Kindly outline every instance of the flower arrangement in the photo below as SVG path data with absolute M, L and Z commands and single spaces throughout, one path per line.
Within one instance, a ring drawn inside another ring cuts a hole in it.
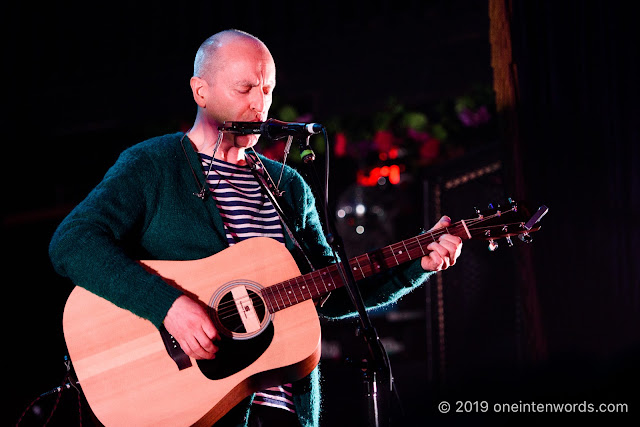
M 353 161 L 357 168 L 356 183 L 363 186 L 398 184 L 404 179 L 410 179 L 420 169 L 443 162 L 462 155 L 475 145 L 495 141 L 494 129 L 495 113 L 493 90 L 486 88 L 477 88 L 468 94 L 444 101 L 430 108 L 409 108 L 392 98 L 383 110 L 367 114 L 332 117 L 323 122 L 328 132 L 333 158 Z M 303 122 L 314 121 L 310 114 L 301 115 L 292 105 L 286 104 L 275 110 L 277 118 L 284 121 Z M 260 151 L 268 157 L 282 161 L 286 140 L 260 144 Z M 312 146 L 317 154 L 324 154 L 324 141 L 319 135 L 311 137 Z M 286 161 L 295 163 L 300 161 L 298 156 L 290 156 Z

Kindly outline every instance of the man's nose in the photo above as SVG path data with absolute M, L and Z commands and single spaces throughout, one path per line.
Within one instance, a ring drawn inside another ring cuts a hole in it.
M 251 99 L 251 103 L 250 108 L 258 113 L 263 113 L 265 108 L 266 103 L 267 105 L 266 99 L 267 95 L 266 95 L 261 91 L 255 91 L 255 92 Z

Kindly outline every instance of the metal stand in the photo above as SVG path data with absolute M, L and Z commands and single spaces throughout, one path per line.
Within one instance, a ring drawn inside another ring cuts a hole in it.
M 327 240 L 334 252 L 343 262 L 339 264 L 339 271 L 352 302 L 356 309 L 359 316 L 361 335 L 364 338 L 368 353 L 363 370 L 365 384 L 367 391 L 369 414 L 369 425 L 377 427 L 391 425 L 391 398 L 395 397 L 398 401 L 398 408 L 400 402 L 387 354 L 371 321 L 351 270 L 348 266 L 349 258 L 344 247 L 342 239 L 337 232 L 332 216 L 327 212 L 327 202 L 321 197 L 324 186 L 320 185 L 314 165 L 315 155 L 309 144 L 309 136 L 297 136 L 296 140 L 300 146 L 300 151 L 302 159 L 309 172 L 308 175 L 312 181 L 312 188 L 321 204 L 327 229 Z M 327 166 L 329 152 L 327 147 Z

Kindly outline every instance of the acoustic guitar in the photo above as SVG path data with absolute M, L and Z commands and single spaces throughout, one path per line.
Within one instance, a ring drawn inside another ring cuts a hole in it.
M 211 425 L 252 392 L 304 378 L 317 366 L 321 353 L 321 336 L 320 323 L 313 300 L 343 286 L 339 268 L 350 268 L 356 281 L 426 255 L 426 246 L 445 232 L 466 239 L 482 239 L 490 241 L 490 249 L 497 239 L 518 236 L 525 242 L 531 241 L 530 233 L 540 229 L 538 222 L 548 209 L 543 206 L 531 217 L 511 201 L 509 207 L 479 214 L 477 218 L 459 221 L 444 229 L 433 230 L 352 259 L 347 263 L 336 264 L 302 275 L 292 257 L 283 245 L 270 238 L 250 238 L 205 259 L 184 261 L 140 260 L 145 268 L 208 305 L 211 317 L 222 337 L 214 360 L 197 360 L 189 358 L 163 327 L 159 330 L 149 322 L 80 287 L 75 287 L 66 302 L 63 319 L 64 334 L 71 361 L 82 390 L 95 416 L 106 426 Z

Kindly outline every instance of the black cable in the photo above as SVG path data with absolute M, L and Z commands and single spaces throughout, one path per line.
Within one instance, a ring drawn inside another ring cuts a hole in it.
M 51 420 L 57 408 L 62 396 L 62 392 L 66 389 L 74 388 L 78 393 L 79 425 L 82 426 L 82 414 L 81 401 L 80 397 L 81 393 L 77 386 L 79 383 L 73 376 L 71 372 L 71 363 L 69 358 L 66 354 L 64 358 L 65 362 L 66 371 L 60 386 L 41 394 L 32 401 L 24 410 L 16 423 L 16 427 L 20 425 L 24 418 L 31 408 L 42 398 L 52 394 L 57 393 L 56 400 L 50 413 L 43 425 L 43 427 L 47 425 Z

